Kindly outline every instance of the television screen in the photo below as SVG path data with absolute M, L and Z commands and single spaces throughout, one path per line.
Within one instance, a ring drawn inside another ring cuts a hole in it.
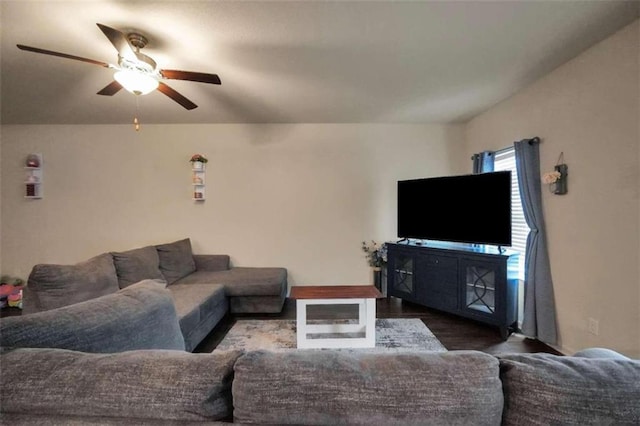
M 398 201 L 397 208 L 398 238 L 406 238 L 507 246 L 511 246 L 511 171 L 506 171 L 477 174 L 405 180 L 398 181 L 397 192 Z

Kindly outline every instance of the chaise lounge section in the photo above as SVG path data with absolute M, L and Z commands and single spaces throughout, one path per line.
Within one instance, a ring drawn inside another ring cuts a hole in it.
M 197 270 L 174 283 L 180 285 L 185 285 L 209 283 L 223 285 L 225 289 L 225 295 L 229 298 L 230 312 L 234 314 L 253 313 L 277 313 L 281 312 L 287 292 L 287 272 L 285 268 L 265 267 L 230 267 L 230 260 L 228 255 L 194 255 Z

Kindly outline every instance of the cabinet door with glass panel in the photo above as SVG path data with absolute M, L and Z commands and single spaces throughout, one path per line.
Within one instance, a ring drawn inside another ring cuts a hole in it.
M 494 318 L 497 324 L 505 316 L 504 285 L 506 279 L 505 272 L 505 268 L 501 261 L 492 261 L 484 259 L 460 258 L 460 281 L 461 288 L 460 301 L 462 305 L 460 308 L 466 313 L 470 315 L 489 319 Z
M 387 275 L 388 295 L 405 299 L 411 301 L 417 301 L 416 286 L 416 278 L 415 274 L 416 266 L 416 255 L 410 250 L 405 250 L 391 245 L 388 252 Z

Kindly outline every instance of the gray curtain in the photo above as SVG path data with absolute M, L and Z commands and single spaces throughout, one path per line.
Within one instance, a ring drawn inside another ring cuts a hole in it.
M 514 143 L 517 173 L 521 198 L 525 219 L 531 230 L 527 238 L 525 265 L 525 280 L 524 315 L 522 329 L 523 334 L 550 344 L 557 344 L 556 314 L 553 288 L 542 207 L 539 149 L 540 138 L 522 140 Z
M 474 174 L 490 172 L 494 171 L 494 158 L 495 156 L 493 151 L 483 151 L 483 152 L 475 154 L 471 157 L 473 162 L 473 172 Z

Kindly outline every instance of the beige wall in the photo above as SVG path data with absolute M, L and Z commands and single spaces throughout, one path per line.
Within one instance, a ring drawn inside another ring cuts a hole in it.
M 456 168 L 464 144 L 461 126 L 411 125 L 302 124 L 298 125 L 145 125 L 139 134 L 127 125 L 2 126 L 2 246 L 4 271 L 26 278 L 35 263 L 73 263 L 108 250 L 123 250 L 190 237 L 197 253 L 229 253 L 237 266 L 283 266 L 289 269 L 291 285 L 370 283 L 370 272 L 360 246 L 363 239 L 389 240 L 396 238 L 396 180 L 461 172 L 470 165 L 465 160 Z M 30 151 L 44 154 L 44 200 L 23 199 L 23 160 Z M 190 155 L 200 152 L 209 158 L 207 166 L 207 201 L 200 203 L 191 200 Z
M 526 137 L 539 136 L 542 140 L 540 147 L 542 172 L 551 171 L 561 151 L 568 166 L 568 194 L 559 196 L 543 190 L 543 201 L 562 348 L 569 353 L 590 346 L 603 346 L 613 348 L 635 357 L 640 357 L 640 276 L 638 268 L 640 251 L 639 202 L 639 159 L 640 133 L 638 125 L 640 115 L 639 66 L 639 26 L 636 22 L 562 66 L 526 89 L 470 121 L 466 126 L 467 155 L 478 150 L 502 148 Z M 599 320 L 599 336 L 589 334 L 587 326 L 589 317 Z

